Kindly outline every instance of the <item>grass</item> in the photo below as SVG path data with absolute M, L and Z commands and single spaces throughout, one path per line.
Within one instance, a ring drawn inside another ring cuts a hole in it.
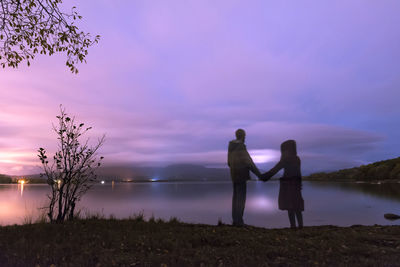
M 400 226 L 364 226 L 342 227 L 329 226 L 307 227 L 301 230 L 281 229 L 269 229 L 253 227 L 241 228 L 232 227 L 221 223 L 217 226 L 183 223 L 173 217 L 167 222 L 159 219 L 151 218 L 147 221 L 140 215 L 126 220 L 106 219 L 94 216 L 89 219 L 81 219 L 61 224 L 41 223 L 0 227 L 0 266 L 302 266 L 306 265 L 351 266 L 398 266 L 400 262 Z

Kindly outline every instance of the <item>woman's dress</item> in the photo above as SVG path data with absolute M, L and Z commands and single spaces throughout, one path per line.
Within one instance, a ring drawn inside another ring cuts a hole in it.
M 298 156 L 294 156 L 280 160 L 267 174 L 268 177 L 271 177 L 276 174 L 279 170 L 284 169 L 284 175 L 280 179 L 280 185 L 278 201 L 279 209 L 282 210 L 300 211 L 304 211 L 304 202 L 301 191 L 302 191 L 302 181 L 300 167 L 301 164 Z

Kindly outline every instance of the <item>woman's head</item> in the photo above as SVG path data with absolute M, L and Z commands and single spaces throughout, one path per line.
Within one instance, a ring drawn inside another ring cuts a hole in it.
M 297 155 L 297 151 L 296 144 L 295 140 L 287 140 L 281 144 L 281 151 L 282 157 L 298 156 Z

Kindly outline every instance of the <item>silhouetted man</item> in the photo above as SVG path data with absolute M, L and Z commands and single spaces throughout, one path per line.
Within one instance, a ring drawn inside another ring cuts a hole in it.
M 248 152 L 244 143 L 246 134 L 243 129 L 239 129 L 235 132 L 236 136 L 236 140 L 229 141 L 228 154 L 228 165 L 230 168 L 231 177 L 233 184 L 232 212 L 233 226 L 244 226 L 243 215 L 245 206 L 246 196 L 246 190 L 247 182 L 250 178 L 249 170 L 251 171 L 259 177 L 261 175 L 258 169 L 251 158 Z

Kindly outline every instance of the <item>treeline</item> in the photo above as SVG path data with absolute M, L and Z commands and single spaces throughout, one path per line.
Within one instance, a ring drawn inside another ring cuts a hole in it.
M 371 164 L 361 166 L 348 169 L 345 169 L 334 172 L 326 173 L 325 172 L 315 173 L 308 176 L 304 177 L 304 179 L 311 180 L 319 180 L 324 181 L 328 180 L 337 181 L 390 181 L 400 180 L 400 156 L 398 158 L 376 162 Z
M 0 174 L 0 184 L 10 183 L 12 182 L 12 178 L 10 176 L 2 174 Z
M 31 177 L 12 177 L 8 175 L 2 174 L 0 174 L 0 184 L 7 184 L 14 183 L 18 183 L 19 180 L 22 179 L 27 183 L 37 184 L 41 183 L 40 184 L 46 183 L 46 180 L 41 178 Z

